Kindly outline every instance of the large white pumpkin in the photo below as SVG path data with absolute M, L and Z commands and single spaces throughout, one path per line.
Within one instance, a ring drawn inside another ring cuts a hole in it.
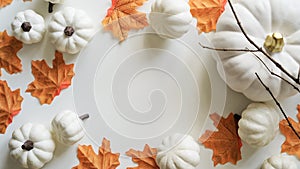
M 151 26 L 155 30 L 157 34 L 163 37 L 172 38 L 178 38 L 184 35 L 189 30 L 190 24 L 192 21 L 192 16 L 190 12 L 190 8 L 186 0 L 156 0 L 152 5 L 151 12 L 149 16 Z
M 279 125 L 279 117 L 277 112 L 272 106 L 262 103 L 252 103 L 242 112 L 242 116 L 238 124 L 239 127 L 238 132 L 239 135 L 243 141 L 254 147 L 260 147 L 265 146 L 271 142 L 274 138 L 278 132 Z
M 160 169 L 194 169 L 200 162 L 200 147 L 199 145 L 191 136 L 187 135 L 178 134 L 174 134 L 174 135 L 167 137 L 163 140 L 161 144 L 158 148 L 156 160 L 158 165 L 159 165 Z
M 11 157 L 17 161 L 23 168 L 37 169 L 41 168 L 48 162 L 53 158 L 53 153 L 55 149 L 55 143 L 52 137 L 51 133 L 44 125 L 27 123 L 22 126 L 14 131 L 11 138 L 9 142 L 10 153 Z
M 294 76 L 297 77 L 299 69 L 300 55 L 300 19 L 299 21 L 300 12 L 299 8 L 300 4 L 300 0 L 258 0 L 254 2 L 250 0 L 241 0 L 236 3 L 233 6 L 246 32 L 255 43 L 262 47 L 263 47 L 267 36 L 274 33 L 280 33 L 283 37 L 284 45 L 282 51 L 270 52 L 272 58 L 278 62 L 290 73 Z M 218 70 L 222 72 L 224 67 L 225 73 L 225 77 L 223 77 L 227 84 L 234 90 L 242 93 L 249 98 L 255 101 L 266 101 L 272 99 L 260 83 L 255 74 L 256 71 L 261 77 L 263 81 L 271 90 L 276 97 L 281 98 L 285 98 L 298 93 L 291 86 L 279 78 L 272 76 L 257 58 L 252 53 L 238 52 L 230 52 L 219 52 L 219 56 L 221 61 L 218 65 Z M 255 49 L 246 39 L 239 29 L 236 21 L 228 4 L 227 5 L 225 11 L 220 18 L 217 25 L 217 31 L 212 37 L 212 43 L 217 48 L 225 48 L 246 49 L 244 48 Z M 285 78 L 288 77 L 283 73 L 262 54 L 258 54 L 271 70 L 276 73 Z

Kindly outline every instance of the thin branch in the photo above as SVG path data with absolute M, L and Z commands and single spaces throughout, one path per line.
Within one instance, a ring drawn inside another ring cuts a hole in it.
M 264 66 L 268 71 L 270 74 L 279 78 L 284 81 L 290 85 L 296 90 L 300 93 L 300 89 L 295 85 L 286 79 L 270 70 L 270 69 L 266 64 L 257 54 L 253 53 L 252 53 Z
M 286 70 L 285 70 L 281 64 L 276 61 L 265 51 L 254 42 L 248 35 L 245 31 L 239 19 L 231 2 L 231 0 L 228 0 L 229 5 L 233 14 L 238 25 L 241 31 L 245 37 L 249 42 L 250 43 L 258 50 L 268 58 L 272 63 L 276 65 L 277 69 L 278 68 L 285 74 L 294 81 L 296 82 L 294 83 L 300 84 L 300 79 L 298 78 L 296 78 Z
M 245 52 L 253 52 L 251 53 L 255 52 L 259 52 L 261 51 L 254 49 L 256 50 L 251 50 L 247 48 L 243 49 L 238 49 L 224 48 L 215 48 L 203 45 L 199 42 L 199 45 L 203 48 L 211 50 L 220 51 L 230 51 Z
M 295 129 L 291 123 L 288 117 L 284 111 L 282 107 L 279 102 L 273 94 L 269 87 L 264 84 L 264 83 L 260 77 L 256 72 L 255 74 L 260 82 L 268 92 L 271 96 L 280 110 L 284 117 L 288 123 L 289 126 L 299 139 L 300 141 L 300 136 L 298 132 Z
M 300 79 L 300 68 L 299 66 L 298 75 L 297 79 Z

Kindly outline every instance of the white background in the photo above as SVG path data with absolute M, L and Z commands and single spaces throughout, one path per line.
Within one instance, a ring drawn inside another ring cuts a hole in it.
M 207 42 L 201 37 L 197 37 L 196 30 L 191 30 L 182 40 L 202 57 L 201 64 L 197 58 L 184 57 L 182 53 L 175 53 L 175 58 L 158 59 L 159 62 L 145 62 L 150 52 L 141 52 L 144 46 L 140 44 L 143 35 L 130 38 L 118 47 L 117 40 L 111 38 L 111 34 L 102 31 L 101 22 L 111 4 L 110 0 L 102 0 L 74 1 L 66 0 L 65 5 L 55 5 L 54 12 L 66 6 L 71 6 L 86 11 L 90 17 L 94 20 L 96 27 L 100 30 L 87 48 L 78 56 L 65 56 L 66 63 L 75 63 L 75 71 L 76 75 L 73 81 L 73 86 L 61 92 L 60 96 L 56 97 L 51 105 L 45 105 L 41 106 L 36 98 L 31 97 L 29 93 L 25 93 L 26 87 L 33 79 L 31 72 L 30 60 L 45 59 L 51 65 L 55 50 L 46 37 L 41 43 L 33 45 L 25 45 L 18 55 L 22 60 L 23 72 L 15 75 L 9 75 L 3 70 L 2 80 L 7 80 L 9 85 L 14 90 L 21 87 L 21 94 L 24 98 L 20 114 L 16 116 L 4 135 L 0 135 L 0 169 L 19 169 L 18 165 L 9 157 L 9 150 L 7 144 L 13 131 L 25 123 L 41 123 L 48 126 L 55 114 L 66 109 L 71 109 L 79 113 L 88 112 L 92 115 L 85 123 L 86 130 L 89 137 L 86 137 L 77 144 L 92 144 L 96 152 L 103 137 L 108 138 L 111 142 L 112 151 L 121 153 L 121 164 L 118 168 L 125 168 L 133 165 L 128 157 L 123 156 L 127 149 L 133 148 L 141 150 L 146 143 L 153 147 L 157 147 L 162 138 L 182 129 L 181 125 L 177 124 L 165 132 L 153 137 L 153 129 L 142 130 L 141 139 L 136 139 L 120 135 L 120 131 L 131 134 L 135 137 L 140 137 L 136 133 L 141 132 L 140 128 L 119 129 L 125 124 L 119 122 L 110 129 L 109 116 L 97 111 L 103 108 L 106 113 L 113 110 L 106 102 L 110 93 L 105 87 L 111 87 L 109 81 L 114 75 L 114 66 L 119 70 L 118 64 L 124 63 L 120 55 L 133 59 L 126 70 L 142 63 L 149 66 L 164 66 L 156 74 L 153 68 L 149 73 L 149 79 L 145 76 L 139 76 L 129 89 L 129 94 L 133 99 L 133 103 L 138 108 L 146 111 L 149 106 L 146 97 L 150 95 L 154 97 L 151 103 L 158 103 L 155 94 L 151 93 L 152 87 L 161 89 L 168 97 L 164 101 L 168 102 L 166 112 L 171 114 L 180 102 L 185 107 L 199 106 L 199 114 L 195 124 L 190 124 L 191 130 L 184 134 L 191 134 L 196 140 L 206 128 L 211 126 L 211 121 L 203 118 L 207 116 L 209 112 L 220 111 L 226 116 L 229 112 L 239 113 L 251 102 L 244 97 L 228 89 L 224 99 L 224 85 L 217 74 L 211 56 L 197 46 L 198 41 Z M 216 166 L 219 169 L 239 168 L 248 169 L 258 169 L 263 161 L 270 156 L 280 153 L 280 147 L 285 138 L 280 133 L 272 143 L 262 149 L 254 149 L 245 144 L 242 149 L 242 159 L 236 166 L 229 164 Z M 17 12 L 27 9 L 32 9 L 45 17 L 47 22 L 52 15 L 47 13 L 48 4 L 42 0 L 35 0 L 25 3 L 20 0 L 15 0 L 12 4 L 0 10 L 0 31 L 7 30 L 11 36 L 10 24 Z M 68 147 L 57 144 L 54 159 L 44 167 L 45 169 L 70 168 L 78 164 L 76 156 L 76 145 Z M 201 163 L 198 168 L 208 169 L 213 168 L 213 162 L 211 161 L 212 151 L 201 146 Z M 295 119 L 296 111 L 296 106 L 300 97 L 296 96 L 282 102 L 287 113 Z M 154 40 L 154 46 L 174 53 L 177 42 L 167 41 L 168 46 L 156 46 L 161 39 L 151 34 L 149 41 Z M 193 81 L 188 80 L 184 81 L 185 77 L 192 75 L 197 79 L 198 89 L 194 89 Z M 164 75 L 171 75 L 177 78 L 181 92 L 177 96 L 178 89 L 170 77 Z M 172 65 L 178 64 L 178 70 L 189 70 L 188 75 L 171 69 Z M 194 118 L 195 112 L 178 112 L 185 115 L 181 117 Z M 151 0 L 139 9 L 146 12 L 150 10 Z M 112 45 L 117 46 L 106 59 L 104 55 Z M 140 51 L 136 55 L 143 55 L 139 60 L 132 54 L 135 50 Z M 98 57 L 104 58 L 102 66 L 97 63 Z M 181 100 L 180 94 L 185 95 L 191 96 L 187 99 Z M 92 101 L 98 103 L 98 109 L 93 109 Z M 163 75 L 161 70 L 168 68 L 169 72 Z M 152 81 L 162 81 L 157 87 Z M 215 96 L 217 92 L 221 93 L 219 99 Z M 91 77 L 90 81 L 84 81 L 86 77 Z M 194 103 L 198 98 L 201 103 Z M 84 94 L 91 91 L 92 95 Z M 144 30 L 151 32 L 151 28 Z M 104 85 L 98 89 L 97 85 Z M 99 79 L 105 80 L 102 84 Z M 151 45 L 146 48 L 151 50 Z M 191 86 L 191 90 L 185 89 Z M 169 122 L 167 117 L 165 123 Z M 94 72 L 97 68 L 99 72 Z M 169 81 L 173 85 L 168 85 Z M 224 103 L 226 108 L 223 110 Z M 104 109 L 102 103 L 105 104 Z

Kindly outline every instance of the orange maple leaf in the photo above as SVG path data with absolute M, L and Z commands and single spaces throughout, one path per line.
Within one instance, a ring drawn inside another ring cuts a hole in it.
M 190 11 L 193 17 L 194 16 L 197 20 L 197 26 L 199 33 L 204 32 L 208 32 L 215 31 L 217 22 L 221 14 L 224 12 L 226 3 L 227 3 L 227 0 L 190 0 L 189 3 L 190 7 Z
M 156 162 L 156 158 L 157 150 L 156 148 L 152 148 L 148 145 L 146 144 L 143 151 L 137 151 L 133 149 L 130 149 L 130 150 L 126 152 L 126 156 L 127 155 L 131 157 L 132 157 L 132 161 L 138 164 L 138 166 L 136 167 L 127 167 L 127 169 L 159 169 L 159 167 Z
M 107 14 L 105 18 L 103 19 L 102 23 L 106 31 L 107 30 L 112 31 L 113 35 L 121 41 L 125 40 L 128 36 L 128 32 L 132 29 L 141 29 L 147 26 L 148 26 L 147 18 L 145 13 L 142 13 L 136 10 L 137 7 L 142 6 L 145 1 L 148 1 L 146 0 L 112 0 L 112 6 L 107 10 Z
M 299 160 L 300 158 L 300 140 L 292 130 L 287 121 L 287 120 L 283 119 L 285 120 L 280 121 L 279 126 L 281 132 L 286 138 L 285 142 L 282 144 L 281 148 L 281 152 L 285 152 L 291 155 L 294 155 L 298 157 Z M 297 133 L 299 133 L 300 136 L 300 105 L 297 105 L 297 108 L 298 112 L 297 117 L 299 122 L 294 121 L 292 118 L 288 117 L 289 120 L 295 129 Z
M 120 165 L 119 158 L 120 154 L 118 153 L 115 154 L 111 152 L 110 146 L 110 142 L 106 139 L 104 137 L 101 147 L 100 146 L 99 149 L 98 155 L 94 153 L 93 149 L 91 145 L 88 146 L 84 145 L 79 145 L 78 148 L 78 152 L 77 156 L 80 162 L 80 164 L 72 168 L 73 169 L 113 169 L 118 168 L 116 167 Z
M 56 96 L 60 94 L 61 90 L 65 89 L 71 85 L 71 81 L 73 77 L 75 74 L 73 71 L 74 64 L 72 64 L 66 65 L 63 59 L 63 57 L 62 53 L 56 51 L 55 54 L 55 58 L 53 61 L 53 68 L 50 68 L 47 64 L 45 60 L 37 61 L 32 61 L 32 73 L 35 78 L 33 82 L 29 84 L 26 90 L 26 92 L 30 92 L 32 96 L 39 98 L 40 104 L 51 104 L 53 100 Z
M 17 53 L 23 46 L 23 43 L 15 38 L 8 35 L 6 31 L 2 32 L 0 32 L 0 68 L 4 68 L 9 74 L 12 74 L 17 73 L 22 71 L 22 67 L 21 60 L 18 58 Z M 1 71 L 0 74 L 1 76 Z
M 18 114 L 21 110 L 21 105 L 24 97 L 20 96 L 20 89 L 14 90 L 16 91 L 11 91 L 11 90 L 8 86 L 7 82 L 5 81 L 0 80 L 0 134 L 4 134 L 8 126 L 12 121 L 14 116 Z
M 12 3 L 12 0 L 0 0 L 0 8 L 2 8 Z
M 0 0 L 0 8 L 2 8 L 6 6 L 11 4 L 13 0 Z M 33 1 L 31 0 L 23 0 L 23 2 L 29 1 Z
M 218 164 L 224 164 L 228 162 L 235 164 L 240 160 L 242 159 L 241 157 L 241 153 L 240 148 L 242 147 L 242 143 L 237 131 L 238 131 L 238 121 L 234 116 L 232 112 L 226 119 L 224 118 L 219 116 L 219 115 L 215 113 L 210 115 L 210 117 L 213 121 L 215 126 L 217 127 L 218 131 L 211 131 L 207 130 L 199 139 L 200 142 L 207 148 L 209 148 L 213 150 L 213 155 L 212 159 L 214 162 L 214 167 Z

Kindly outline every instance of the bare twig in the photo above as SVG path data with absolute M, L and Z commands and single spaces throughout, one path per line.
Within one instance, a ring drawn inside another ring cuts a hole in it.
M 299 66 L 298 75 L 297 79 L 300 79 L 300 68 Z
M 288 117 L 284 111 L 282 107 L 279 102 L 273 94 L 269 87 L 265 85 L 263 81 L 262 81 L 260 77 L 256 72 L 255 74 L 260 82 L 268 92 L 271 96 L 280 110 L 284 117 L 288 123 L 289 126 L 295 134 L 299 139 L 300 141 L 300 136 L 298 132 L 295 129 L 291 123 Z
M 300 89 L 294 84 L 290 82 L 290 81 L 279 75 L 270 70 L 270 69 L 266 64 L 256 53 L 256 52 L 260 52 L 260 51 L 255 49 L 253 50 L 247 49 L 249 48 L 241 49 L 224 48 L 217 48 L 206 46 L 202 44 L 199 41 L 199 44 L 202 48 L 211 50 L 220 51 L 229 51 L 246 52 L 251 52 L 264 66 L 270 74 L 279 78 L 290 85 L 299 93 L 300 93 Z M 299 68 L 298 79 L 299 79 L 300 74 L 300 70 Z
M 270 69 L 266 64 L 257 54 L 253 53 L 252 53 L 264 66 L 268 71 L 270 74 L 279 78 L 290 85 L 296 90 L 300 93 L 300 89 L 295 85 L 286 79 L 270 70 Z
M 239 19 L 231 2 L 231 0 L 228 0 L 229 5 L 237 23 L 241 31 L 245 37 L 249 42 L 251 44 L 258 50 L 268 58 L 272 63 L 276 65 L 277 69 L 278 68 L 285 74 L 295 82 L 295 83 L 300 84 L 300 80 L 299 77 L 296 78 L 285 69 L 284 69 L 282 65 L 272 58 L 263 48 L 258 46 L 248 35 L 245 31 Z
M 224 48 L 215 48 L 203 45 L 199 42 L 199 45 L 203 48 L 211 50 L 220 51 L 229 51 L 244 52 L 253 52 L 251 53 L 255 52 L 259 52 L 261 51 L 254 49 L 256 50 L 251 50 L 247 48 L 243 49 L 238 49 Z

